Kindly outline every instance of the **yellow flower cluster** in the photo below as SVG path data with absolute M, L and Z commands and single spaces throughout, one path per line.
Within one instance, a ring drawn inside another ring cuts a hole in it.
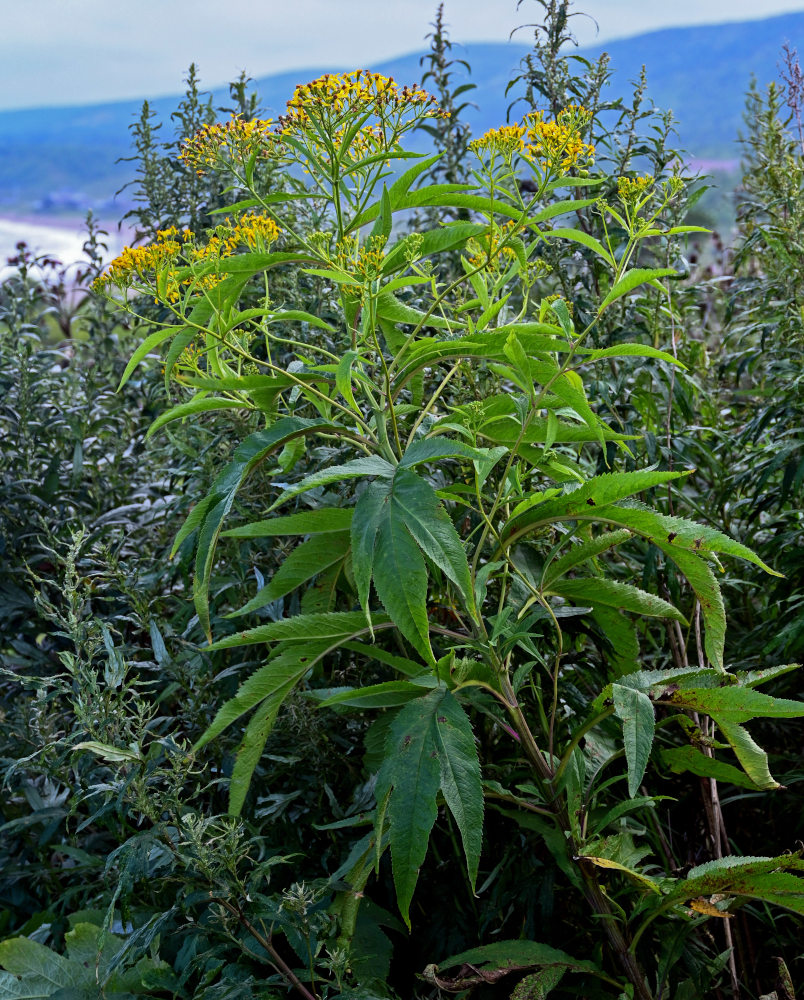
M 618 179 L 618 194 L 621 201 L 627 205 L 635 204 L 647 191 L 653 184 L 653 178 L 649 176 L 631 178 L 623 176 Z
M 280 231 L 273 219 L 266 215 L 253 213 L 243 217 L 235 228 L 233 233 L 239 245 L 243 245 L 252 250 L 259 250 L 276 240 L 280 236 Z
M 468 148 L 480 156 L 480 152 L 499 153 L 508 160 L 514 155 L 523 152 L 525 148 L 524 137 L 526 133 L 526 128 L 518 124 L 512 124 L 489 130 L 478 139 L 470 143 Z
M 594 160 L 595 150 L 593 145 L 583 142 L 581 137 L 592 116 L 581 106 L 571 105 L 559 112 L 555 121 L 545 121 L 543 112 L 534 112 L 524 117 L 523 124 L 527 131 L 527 153 L 534 159 L 538 159 L 544 170 L 559 167 L 564 172 L 580 163 L 586 163 Z
M 224 124 L 207 124 L 190 139 L 186 141 L 179 155 L 180 159 L 202 176 L 205 167 L 214 167 L 222 160 L 244 163 L 257 145 L 264 146 L 266 155 L 270 155 L 276 144 L 276 139 L 272 131 L 273 119 L 256 119 L 248 121 L 236 116 Z
M 279 122 L 285 127 L 291 126 L 298 121 L 306 121 L 308 113 L 315 110 L 325 110 L 339 116 L 354 110 L 392 113 L 410 109 L 424 109 L 435 105 L 435 98 L 418 87 L 400 87 L 392 78 L 360 69 L 348 73 L 338 74 L 327 74 L 308 83 L 297 86 L 291 99 L 287 103 L 288 114 Z
M 336 254 L 333 264 L 340 270 L 348 274 L 352 274 L 363 282 L 372 281 L 380 275 L 385 257 L 383 250 L 385 242 L 384 238 L 380 236 L 369 236 L 365 244 L 361 248 L 356 237 L 349 237 L 343 241 L 336 244 Z
M 505 225 L 468 240 L 467 247 L 469 264 L 473 267 L 478 267 L 487 263 L 490 271 L 498 271 L 504 263 L 503 258 L 515 258 L 515 251 L 509 246 L 504 246 L 500 251 L 500 246 L 509 234 L 514 226 L 513 220 L 509 220 Z
M 157 232 L 157 242 L 143 247 L 126 247 L 111 264 L 108 272 L 96 280 L 94 288 L 99 291 L 110 285 L 128 289 L 136 280 L 154 283 L 167 269 L 168 273 L 163 293 L 169 302 L 178 301 L 181 286 L 195 286 L 204 289 L 211 289 L 222 280 L 222 276 L 212 273 L 198 277 L 188 276 L 179 281 L 177 273 L 180 268 L 217 261 L 232 256 L 240 246 L 253 250 L 261 250 L 278 238 L 280 232 L 274 220 L 265 215 L 253 213 L 244 216 L 236 226 L 220 225 L 210 234 L 206 243 L 198 245 L 194 241 L 194 233 L 187 228 L 180 232 L 175 226 Z

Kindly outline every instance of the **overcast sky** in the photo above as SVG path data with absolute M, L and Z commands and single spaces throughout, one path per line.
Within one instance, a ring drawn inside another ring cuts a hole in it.
M 0 109 L 159 96 L 179 92 L 184 71 L 192 60 L 199 65 L 203 83 L 211 86 L 235 78 L 243 68 L 253 77 L 310 66 L 356 67 L 422 49 L 438 0 L 148 0 L 0 0 Z M 586 11 L 597 21 L 599 32 L 587 17 L 573 18 L 574 31 L 582 44 L 617 38 L 667 26 L 745 20 L 804 9 L 804 0 L 613 0 L 577 0 L 573 8 Z M 518 11 L 515 0 L 446 0 L 445 11 L 453 41 L 506 41 L 512 28 L 535 18 L 541 9 L 534 0 L 523 0 Z M 518 36 L 527 43 L 527 31 Z

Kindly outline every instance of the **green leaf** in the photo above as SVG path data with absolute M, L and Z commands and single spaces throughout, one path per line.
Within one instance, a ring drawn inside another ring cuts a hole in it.
M 394 476 L 390 497 L 390 513 L 398 513 L 405 526 L 421 549 L 459 589 L 466 605 L 471 610 L 474 606 L 471 576 L 465 551 L 452 521 L 430 485 L 414 473 L 400 466 Z
M 723 687 L 703 688 L 681 688 L 670 693 L 667 700 L 673 704 L 737 724 L 743 723 L 756 718 L 795 718 L 804 717 L 804 702 L 772 697 L 754 689 L 735 685 Z
M 419 464 L 437 461 L 447 458 L 462 458 L 468 461 L 483 459 L 486 455 L 485 450 L 476 449 L 459 441 L 451 440 L 440 436 L 416 440 L 407 448 L 400 461 L 400 468 L 412 468 Z
M 569 551 L 549 564 L 543 574 L 542 581 L 545 586 L 549 586 L 557 579 L 565 574 L 571 569 L 590 560 L 622 543 L 632 536 L 630 531 L 626 529 L 621 529 L 617 531 L 604 533 L 579 545 L 573 545 Z
M 331 646 L 328 641 L 299 646 L 295 644 L 280 647 L 266 664 L 257 670 L 240 685 L 236 694 L 220 707 L 213 721 L 195 744 L 194 750 L 198 750 L 214 739 L 230 725 L 262 702 L 276 704 L 277 709 L 289 692 L 305 675 L 316 661 Z
M 582 505 L 562 497 L 547 502 L 521 517 L 514 517 L 505 528 L 504 536 L 510 545 L 525 531 L 554 519 L 598 520 L 626 527 L 657 544 L 664 543 L 675 549 L 686 549 L 698 553 L 715 552 L 739 557 L 755 564 L 773 576 L 781 576 L 764 563 L 752 550 L 717 530 L 682 518 L 664 515 L 643 505 L 634 503 L 628 507 L 609 503 L 602 506 L 596 502 L 585 510 Z M 638 475 L 636 472 L 617 475 Z M 672 557 L 672 553 L 668 548 L 667 553 Z
M 671 268 L 656 268 L 652 269 L 636 268 L 629 271 L 615 283 L 603 300 L 598 310 L 598 315 L 602 313 L 608 306 L 640 285 L 650 281 L 654 281 L 663 277 L 672 276 L 677 272 Z
M 510 1000 L 545 1000 L 552 991 L 560 982 L 567 971 L 565 967 L 556 966 L 545 969 L 527 976 L 518 983 L 511 995 Z
M 209 496 L 204 501 L 203 515 L 199 516 L 193 510 L 179 535 L 174 547 L 188 534 L 188 524 L 199 528 L 193 584 L 194 599 L 200 622 L 210 639 L 209 586 L 217 543 L 223 522 L 231 508 L 242 484 L 255 467 L 277 448 L 300 436 L 338 427 L 327 421 L 284 416 L 267 430 L 257 432 L 246 438 L 236 450 L 233 459 L 216 478 Z
M 768 755 L 753 739 L 744 727 L 721 717 L 715 719 L 719 729 L 730 745 L 746 773 L 756 786 L 764 790 L 772 790 L 780 787 L 779 783 L 773 778 L 769 770 Z
M 737 857 L 731 856 L 705 863 L 692 869 L 684 880 L 679 880 L 666 896 L 668 901 L 681 902 L 701 896 L 723 893 L 751 896 L 759 895 L 758 887 L 766 888 L 767 884 L 755 879 L 760 876 L 792 870 L 803 870 L 800 853 L 771 858 L 759 857 Z M 800 892 L 804 893 L 804 881 L 796 880 L 800 886 Z M 790 884 L 785 881 L 785 889 Z
M 145 357 L 166 341 L 187 328 L 170 326 L 163 329 L 158 330 L 148 336 L 136 349 L 128 362 L 118 385 L 117 389 L 118 393 L 126 383 L 135 369 Z
M 528 220 L 529 225 L 540 223 L 561 215 L 571 213 L 594 204 L 597 200 L 595 197 L 590 199 L 567 199 L 549 204 Z
M 686 370 L 686 366 L 668 353 L 646 345 L 634 344 L 623 344 L 612 347 L 592 350 L 585 354 L 580 363 L 595 362 L 603 358 L 618 357 L 646 357 L 664 361 Z
M 399 909 L 406 924 L 410 927 L 409 911 L 420 868 L 425 858 L 431 830 L 437 815 L 436 797 L 440 786 L 440 769 L 433 714 L 444 693 L 437 690 L 412 702 L 399 711 L 391 726 L 385 759 L 377 777 L 375 792 L 378 804 L 388 797 L 387 815 L 390 827 L 390 841 L 393 876 Z M 376 834 L 378 841 L 382 835 L 382 828 Z
M 29 983 L 27 993 L 11 993 L 10 996 L 25 997 L 49 996 L 60 988 L 71 986 L 78 987 L 85 984 L 81 975 L 82 968 L 39 943 L 24 937 L 16 937 L 0 942 L 0 965 L 14 977 L 24 977 Z
M 498 969 L 524 969 L 537 967 L 562 966 L 573 971 L 590 973 L 597 976 L 601 974 L 600 969 L 590 961 L 575 958 L 560 950 L 541 943 L 519 939 L 517 940 L 499 941 L 466 951 L 450 957 L 439 963 L 440 970 L 467 965 Z
M 360 604 L 363 608 L 370 624 L 369 604 L 370 588 L 374 564 L 374 553 L 377 534 L 389 491 L 389 486 L 385 480 L 379 480 L 370 484 L 357 501 L 351 525 L 352 567 Z
M 276 641 L 297 643 L 318 639 L 326 639 L 335 644 L 340 639 L 357 637 L 367 631 L 365 616 L 359 612 L 328 612 L 319 614 L 300 615 L 264 624 L 255 628 L 239 632 L 218 641 L 205 648 L 212 650 L 231 648 L 252 644 Z M 389 621 L 385 616 L 379 616 L 379 622 L 384 625 Z
M 399 908 L 406 923 L 410 927 L 409 909 L 421 865 L 425 858 L 430 834 L 437 814 L 436 796 L 440 788 L 460 830 L 472 882 L 476 878 L 482 835 L 483 799 L 479 762 L 469 720 L 453 696 L 445 688 L 438 688 L 400 709 L 391 726 L 385 758 L 377 778 L 376 795 L 378 803 L 389 797 L 387 812 L 389 823 L 393 874 Z
M 420 253 L 420 258 L 456 249 L 464 246 L 469 239 L 487 232 L 488 226 L 484 224 L 465 222 L 456 222 L 424 233 Z
M 580 605 L 589 605 L 593 607 L 600 604 L 651 617 L 669 618 L 685 623 L 686 619 L 674 606 L 660 598 L 631 585 L 603 578 L 578 578 L 570 580 L 562 579 L 549 586 L 549 592 L 567 598 Z
M 404 515 L 397 504 L 385 500 L 378 519 L 372 566 L 372 574 L 377 595 L 390 618 L 421 656 L 429 663 L 435 662 L 429 637 L 429 621 L 426 608 L 428 575 L 423 557 L 406 524 Z
M 269 323 L 280 322 L 303 322 L 317 328 L 325 330 L 329 332 L 334 332 L 334 328 L 328 323 L 316 315 L 300 310 L 284 310 L 286 311 L 272 312 L 270 314 Z
M 437 704 L 435 715 L 436 744 L 441 767 L 441 788 L 447 805 L 456 821 L 461 837 L 467 864 L 468 875 L 473 889 L 476 881 L 482 844 L 484 801 L 480 765 L 471 724 L 464 710 L 455 698 L 447 691 Z
M 386 708 L 401 706 L 422 695 L 422 685 L 412 683 L 408 681 L 391 681 L 360 688 L 346 688 L 330 695 L 320 702 L 319 707 L 323 708 L 338 705 L 368 709 Z M 313 692 L 313 696 L 318 696 L 320 692 Z
M 528 513 L 528 507 L 532 505 L 532 501 L 526 501 L 515 508 L 509 521 L 504 530 L 504 538 L 512 531 L 518 532 L 530 523 L 547 524 L 554 520 L 582 518 L 595 519 L 601 508 L 607 509 L 615 502 L 689 474 L 688 472 L 645 471 L 604 474 L 590 479 L 585 485 L 545 502 L 537 502 L 532 512 Z
M 394 466 L 384 459 L 378 456 L 368 456 L 350 461 L 341 465 L 330 466 L 315 473 L 310 474 L 299 482 L 285 489 L 278 499 L 271 505 L 270 510 L 274 510 L 292 498 L 317 487 L 350 478 L 361 478 L 369 476 L 390 477 L 394 471 Z
M 571 228 L 557 228 L 547 231 L 543 234 L 544 238 L 548 240 L 556 238 L 562 238 L 582 245 L 586 247 L 602 258 L 614 268 L 616 263 L 607 249 L 594 237 L 584 231 Z
M 74 745 L 71 750 L 75 751 L 85 749 L 106 761 L 116 763 L 138 763 L 142 762 L 142 756 L 137 750 L 126 749 L 106 744 L 96 741 L 85 741 Z
M 222 398 L 197 397 L 184 404 L 177 405 L 159 416 L 150 426 L 146 435 L 146 439 L 150 437 L 169 422 L 182 419 L 203 412 L 225 409 L 249 409 L 248 404 L 242 401 Z
M 395 624 L 428 663 L 434 662 L 429 639 L 429 623 L 426 604 L 428 575 L 422 552 L 428 556 L 458 587 L 468 607 L 474 606 L 468 562 L 462 545 L 450 518 L 431 487 L 410 469 L 398 466 L 391 481 L 376 482 L 358 499 L 352 524 L 353 569 L 361 606 L 368 608 L 370 583 L 373 578 L 378 597 Z
M 608 858 L 591 855 L 581 855 L 581 859 L 601 868 L 618 871 L 625 875 L 641 889 L 645 889 L 657 895 L 661 895 L 661 890 L 655 880 L 637 870 L 617 861 Z
M 655 720 L 653 704 L 644 693 L 614 683 L 612 688 L 615 713 L 623 724 L 623 733 L 628 771 L 628 781 L 629 797 L 634 798 L 639 790 L 648 763 L 655 730 Z
M 707 777 L 741 787 L 755 790 L 758 786 L 742 771 L 732 765 L 708 756 L 693 746 L 685 746 L 662 751 L 661 756 L 663 762 L 675 773 L 688 772 L 701 777 Z
M 599 605 L 593 608 L 591 617 L 596 621 L 611 648 L 609 654 L 609 676 L 619 678 L 639 670 L 639 644 L 636 627 L 632 619 L 612 608 Z
M 321 507 L 289 515 L 274 517 L 268 520 L 254 522 L 222 532 L 222 537 L 249 538 L 331 533 L 350 530 L 354 508 Z
M 254 771 L 261 757 L 282 703 L 303 675 L 302 673 L 295 681 L 291 679 L 283 686 L 261 702 L 246 728 L 236 754 L 229 785 L 229 797 L 228 810 L 230 815 L 239 817 L 246 798 Z
M 389 321 L 395 324 L 402 323 L 417 326 L 425 319 L 425 312 L 404 304 L 390 291 L 381 291 L 375 300 L 376 314 L 379 319 Z M 425 323 L 426 327 L 451 329 L 456 325 L 462 325 L 455 320 L 449 321 L 434 312 L 428 316 Z
M 289 593 L 342 560 L 349 548 L 349 533 L 345 531 L 335 535 L 327 534 L 316 535 L 296 546 L 283 562 L 268 584 L 261 588 L 258 593 L 239 610 L 226 617 L 232 618 L 239 617 L 264 607 Z
M 336 369 L 336 386 L 339 392 L 349 404 L 357 413 L 361 412 L 355 400 L 352 389 L 351 380 L 351 373 L 353 364 L 359 357 L 358 353 L 350 350 L 345 352 Z
M 664 539 L 655 536 L 654 542 L 679 568 L 689 583 L 699 602 L 705 628 L 704 637 L 704 650 L 711 664 L 720 672 L 724 671 L 724 657 L 726 626 L 725 609 L 719 585 L 710 565 L 693 552 L 680 548 Z
M 377 646 L 355 641 L 350 641 L 342 644 L 342 648 L 349 650 L 367 658 L 372 661 L 383 663 L 408 676 L 415 676 L 420 675 L 428 669 L 422 664 L 390 652 Z

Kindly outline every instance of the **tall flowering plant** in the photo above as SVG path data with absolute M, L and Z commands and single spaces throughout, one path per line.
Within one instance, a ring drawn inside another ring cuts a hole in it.
M 167 315 L 136 350 L 124 375 L 161 349 L 166 379 L 185 397 L 156 420 L 151 431 L 216 409 L 248 411 L 262 426 L 239 443 L 206 497 L 199 497 L 175 543 L 195 538 L 195 606 L 214 649 L 265 645 L 266 661 L 219 710 L 197 749 L 233 726 L 244 727 L 230 782 L 230 811 L 239 814 L 268 735 L 287 697 L 297 689 L 327 708 L 380 716 L 385 751 L 373 777 L 375 805 L 369 831 L 355 842 L 336 902 L 343 949 L 351 949 L 361 898 L 388 851 L 399 910 L 410 927 L 411 904 L 439 809 L 448 811 L 458 831 L 470 884 L 475 887 L 484 857 L 484 813 L 492 807 L 545 845 L 564 881 L 594 914 L 608 949 L 580 958 L 533 940 L 498 942 L 427 967 L 424 978 L 443 989 L 460 990 L 516 972 L 542 997 L 566 974 L 578 977 L 583 995 L 654 997 L 654 984 L 644 971 L 659 917 L 689 929 L 702 919 L 727 918 L 733 901 L 749 895 L 782 903 L 800 889 L 800 857 L 714 861 L 678 878 L 651 863 L 622 818 L 648 812 L 655 802 L 645 789 L 651 763 L 752 788 L 775 788 L 766 756 L 744 727 L 753 717 L 802 717 L 804 707 L 755 690 L 786 667 L 756 675 L 727 670 L 725 610 L 715 574 L 721 555 L 762 563 L 751 550 L 712 527 L 660 513 L 647 502 L 653 489 L 681 481 L 687 472 L 642 467 L 593 475 L 589 456 L 612 447 L 629 458 L 628 437 L 607 423 L 585 391 L 590 370 L 612 362 L 676 365 L 673 355 L 634 343 L 595 350 L 586 341 L 606 309 L 647 283 L 659 287 L 674 271 L 630 266 L 641 240 L 663 240 L 692 227 L 667 228 L 662 218 L 680 183 L 621 178 L 616 203 L 597 199 L 587 110 L 576 106 L 491 130 L 471 144 L 471 183 L 418 185 L 436 159 L 404 151 L 404 135 L 440 112 L 426 92 L 365 71 L 324 77 L 297 88 L 278 122 L 233 120 L 204 128 L 181 154 L 194 169 L 226 171 L 247 194 L 207 235 L 167 231 L 151 246 L 125 250 L 100 283 L 134 310 L 133 292 L 158 299 Z M 295 539 L 271 578 L 225 620 L 210 603 L 209 585 L 221 534 L 234 539 Z M 609 272 L 590 325 L 576 329 L 571 300 L 539 292 L 549 268 L 541 255 L 554 240 L 572 241 L 599 256 Z M 700 619 L 700 663 L 679 669 L 641 670 L 637 635 L 647 642 L 655 618 L 685 627 L 695 613 Z M 689 595 L 676 604 L 636 586 L 618 552 L 650 544 L 688 580 Z M 272 276 L 295 269 L 322 280 L 338 310 L 335 323 L 272 300 Z M 573 681 L 592 635 L 609 647 L 608 672 L 583 699 Z M 470 219 L 406 233 L 404 215 L 422 207 L 464 208 Z M 264 501 L 262 520 L 231 525 L 239 490 L 250 478 Z M 287 190 L 266 195 L 255 179 L 265 157 L 287 166 Z M 557 221 L 595 204 L 601 228 L 596 235 Z M 460 255 L 460 277 L 440 283 L 434 262 L 446 252 Z M 702 739 L 701 716 L 718 729 L 720 741 Z M 281 601 L 299 594 L 299 614 L 283 614 Z M 262 296 L 258 307 L 240 307 L 246 288 Z M 240 618 L 254 615 L 261 623 L 237 631 Z M 504 781 L 494 755 L 512 763 Z

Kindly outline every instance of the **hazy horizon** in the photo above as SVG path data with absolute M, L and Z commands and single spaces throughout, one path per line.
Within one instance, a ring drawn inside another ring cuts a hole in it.
M 259 5 L 242 4 L 222 10 L 216 0 L 145 0 L 122 3 L 114 9 L 101 0 L 41 0 L 37 5 L 6 4 L 0 50 L 0 110 L 10 110 L 90 104 L 176 94 L 189 63 L 196 62 L 205 86 L 218 86 L 245 71 L 254 78 L 323 65 L 343 67 L 378 63 L 424 49 L 437 4 L 434 0 L 413 0 L 376 6 L 373 0 L 296 0 L 292 5 L 271 0 Z M 804 0 L 769 0 L 759 13 L 753 0 L 679 0 L 670 8 L 634 0 L 580 0 L 571 27 L 583 47 L 666 28 L 762 19 L 804 10 Z M 534 2 L 455 0 L 444 7 L 450 38 L 457 44 L 507 41 L 511 30 L 534 20 L 542 9 Z M 527 44 L 531 32 L 522 30 L 513 38 Z M 250 30 L 241 31 L 247 16 Z

